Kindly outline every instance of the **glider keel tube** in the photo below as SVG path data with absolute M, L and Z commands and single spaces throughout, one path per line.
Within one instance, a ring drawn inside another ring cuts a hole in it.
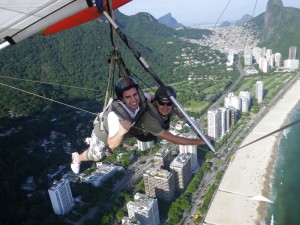
M 0 50 L 1 50 L 9 46 L 14 45 L 17 43 L 10 37 L 5 37 L 4 40 L 6 40 L 1 43 L 0 44 Z
M 178 101 L 177 101 L 175 97 L 171 95 L 172 96 L 169 96 L 172 101 L 184 116 L 186 119 L 189 125 L 190 125 L 200 138 L 202 138 L 205 143 L 207 144 L 210 149 L 215 155 L 218 158 L 220 158 L 220 154 L 216 151 L 214 147 L 206 137 L 206 136 L 202 134 L 202 133 L 198 127 L 191 119 L 187 113 L 185 111 Z
M 8 41 L 6 41 L 0 44 L 0 50 L 1 50 L 11 45 Z

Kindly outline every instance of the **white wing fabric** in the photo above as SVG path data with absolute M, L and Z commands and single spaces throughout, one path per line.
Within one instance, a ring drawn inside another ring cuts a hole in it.
M 101 16 L 102 14 L 95 5 L 102 5 L 105 11 L 109 0 L 0 0 L 0 50 L 10 45 L 12 45 L 25 39 L 39 32 L 43 35 L 47 35 L 67 29 L 84 23 Z M 110 0 L 112 10 L 113 10 L 131 1 L 132 0 Z
M 21 41 L 41 31 L 45 28 L 71 15 L 89 7 L 90 1 L 84 0 L 0 0 L 0 49 L 16 43 Z

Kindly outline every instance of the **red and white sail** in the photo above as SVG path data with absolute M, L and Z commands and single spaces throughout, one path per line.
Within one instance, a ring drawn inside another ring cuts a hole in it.
M 8 46 L 19 42 L 31 36 L 36 33 L 40 33 L 45 35 L 61 31 L 96 18 L 102 15 L 95 6 L 95 0 L 0 0 L 0 50 Z M 131 0 L 112 0 L 112 9 L 115 9 L 129 2 Z M 107 1 L 103 1 L 103 5 L 105 5 Z

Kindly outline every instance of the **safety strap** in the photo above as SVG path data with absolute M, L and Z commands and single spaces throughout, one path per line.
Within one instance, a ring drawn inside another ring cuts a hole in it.
M 99 125 L 100 130 L 103 131 L 104 129 L 104 122 L 106 118 L 106 116 L 104 116 L 108 110 L 108 109 L 113 101 L 113 98 L 110 98 L 107 104 L 101 113 L 98 114 L 93 123 L 95 127 L 96 122 L 97 123 L 101 123 Z
M 157 109 L 151 102 L 147 102 L 147 105 L 150 113 L 162 126 L 163 122 L 164 122 Z

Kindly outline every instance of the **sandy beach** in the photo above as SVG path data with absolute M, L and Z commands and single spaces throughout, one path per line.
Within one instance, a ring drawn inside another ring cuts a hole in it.
M 234 159 L 227 169 L 206 216 L 204 225 L 248 225 L 254 224 L 258 225 L 266 217 L 266 209 L 269 203 L 265 201 L 252 200 L 253 197 L 262 196 L 269 198 L 269 194 L 270 190 L 272 169 L 275 162 L 275 158 L 278 142 L 283 133 L 279 132 L 253 144 L 241 149 L 236 152 Z M 275 130 L 285 125 L 289 114 L 297 104 L 299 100 L 300 86 L 300 80 L 298 79 L 293 85 L 277 103 L 257 125 L 241 144 L 242 146 Z

